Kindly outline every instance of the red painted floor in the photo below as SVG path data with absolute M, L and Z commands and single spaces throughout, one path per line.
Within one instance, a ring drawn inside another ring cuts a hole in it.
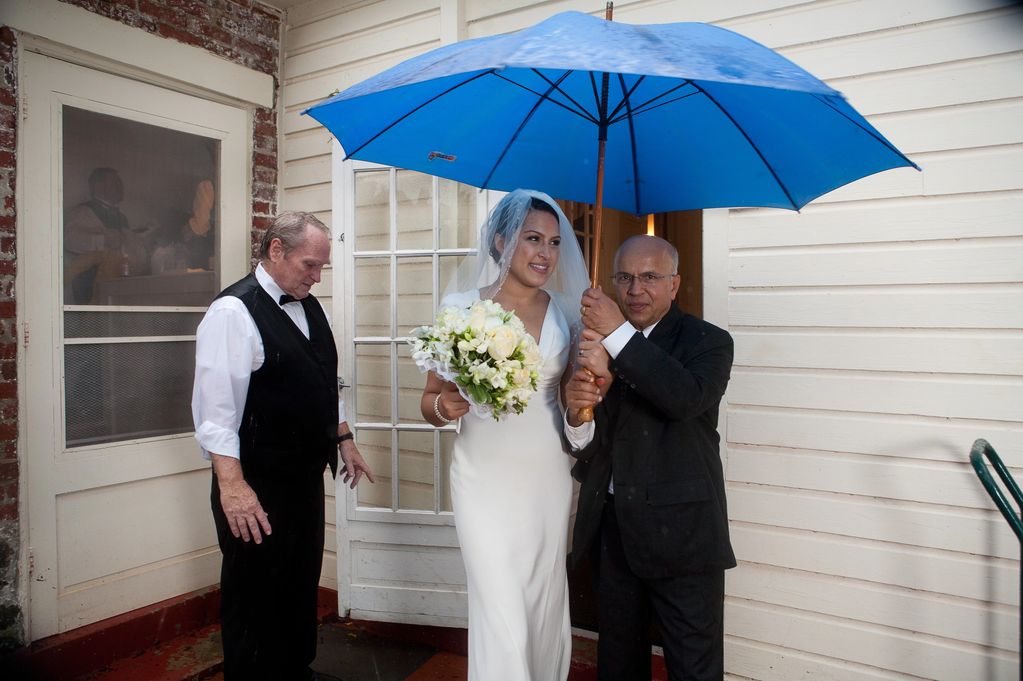
M 347 681 L 464 681 L 467 676 L 467 657 L 457 653 L 434 649 L 424 644 L 385 638 L 373 632 L 374 626 L 368 623 L 365 629 L 358 622 L 325 622 L 320 628 L 319 654 L 313 666 L 316 670 L 333 675 Z M 219 627 L 212 625 L 134 656 L 117 661 L 98 672 L 82 677 L 75 681 L 198 681 L 204 679 L 223 681 L 221 669 Z M 596 644 L 590 639 L 574 636 L 572 665 L 568 681 L 596 681 Z M 655 656 L 653 681 L 664 681 L 666 677 L 662 659 Z

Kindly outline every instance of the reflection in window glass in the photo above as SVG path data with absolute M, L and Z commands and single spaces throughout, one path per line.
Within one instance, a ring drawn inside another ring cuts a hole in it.
M 441 479 L 440 512 L 452 512 L 453 510 L 451 499 L 450 476 L 450 467 L 452 462 L 455 433 L 450 431 L 445 431 L 440 433 L 440 469 Z
M 396 356 L 398 375 L 398 423 L 426 423 L 421 412 L 421 397 L 427 378 L 419 369 L 410 356 L 410 349 L 405 343 L 396 345 Z
M 190 401 L 194 367 L 194 334 L 202 312 L 177 309 L 206 307 L 220 289 L 218 252 L 220 144 L 218 140 L 73 107 L 62 108 L 62 283 L 64 310 L 64 422 L 66 447 L 73 447 L 191 432 Z
M 440 216 L 439 235 L 441 248 L 473 248 L 476 244 L 476 236 L 478 229 L 476 214 L 476 201 L 479 191 L 473 187 L 442 178 L 439 182 L 439 208 Z
M 406 336 L 412 328 L 434 323 L 433 296 L 432 257 L 407 257 L 398 258 L 397 265 L 397 305 L 396 336 Z
M 64 203 L 63 248 L 64 261 L 63 276 L 64 302 L 68 305 L 207 305 L 218 290 L 216 249 L 219 147 L 217 140 L 66 106 L 63 110 L 63 193 Z
M 370 484 L 360 483 L 357 489 L 357 499 L 359 507 L 380 508 L 390 508 L 392 504 L 391 485 L 391 430 L 371 430 L 360 427 L 357 434 L 359 451 L 374 472 L 376 483 Z
M 433 177 L 416 172 L 399 170 L 396 173 L 396 197 L 397 249 L 430 249 L 433 245 Z
M 386 250 L 389 246 L 390 212 L 390 171 L 386 170 L 368 170 L 355 173 L 355 251 Z
M 434 510 L 434 471 L 433 432 L 399 431 L 398 438 L 398 503 L 399 509 L 408 510 Z
M 370 257 L 355 259 L 355 295 L 358 302 L 355 311 L 355 336 L 360 337 L 374 336 L 379 337 L 389 337 L 391 333 L 391 308 L 390 304 L 391 280 L 390 259 L 386 257 Z
M 357 412 L 357 422 L 392 423 L 391 408 L 392 377 L 391 370 L 391 344 L 369 344 L 361 343 L 356 345 L 355 352 L 357 379 L 355 387 Z

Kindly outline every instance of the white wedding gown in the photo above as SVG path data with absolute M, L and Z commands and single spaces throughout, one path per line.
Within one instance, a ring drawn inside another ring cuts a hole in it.
M 512 414 L 499 421 L 464 415 L 454 447 L 450 478 L 453 509 L 468 582 L 469 681 L 562 681 L 567 678 L 571 659 L 571 638 L 566 567 L 567 532 L 573 491 L 570 457 L 562 447 L 563 418 L 558 403 L 559 384 L 570 353 L 570 330 L 564 317 L 552 299 L 542 325 L 539 347 L 544 360 L 536 391 L 523 414 Z M 469 305 L 478 299 L 478 292 L 447 297 L 445 304 Z

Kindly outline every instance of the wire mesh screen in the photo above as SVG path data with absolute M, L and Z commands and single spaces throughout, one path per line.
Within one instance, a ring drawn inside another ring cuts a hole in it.
M 74 344 L 65 346 L 65 429 L 66 447 L 72 447 L 188 432 L 193 430 L 190 405 L 194 368 L 195 343 L 191 341 L 101 344 Z
M 173 336 L 194 335 L 203 317 L 204 312 L 115 312 L 73 311 L 64 313 L 65 338 L 135 337 L 154 336 Z

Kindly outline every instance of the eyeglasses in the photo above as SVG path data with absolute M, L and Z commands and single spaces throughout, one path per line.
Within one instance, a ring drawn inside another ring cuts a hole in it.
M 646 272 L 635 275 L 623 272 L 618 272 L 611 276 L 613 281 L 617 286 L 626 287 L 630 287 L 633 281 L 638 281 L 641 286 L 645 288 L 654 286 L 667 277 L 672 277 L 677 275 L 659 274 L 655 272 Z

